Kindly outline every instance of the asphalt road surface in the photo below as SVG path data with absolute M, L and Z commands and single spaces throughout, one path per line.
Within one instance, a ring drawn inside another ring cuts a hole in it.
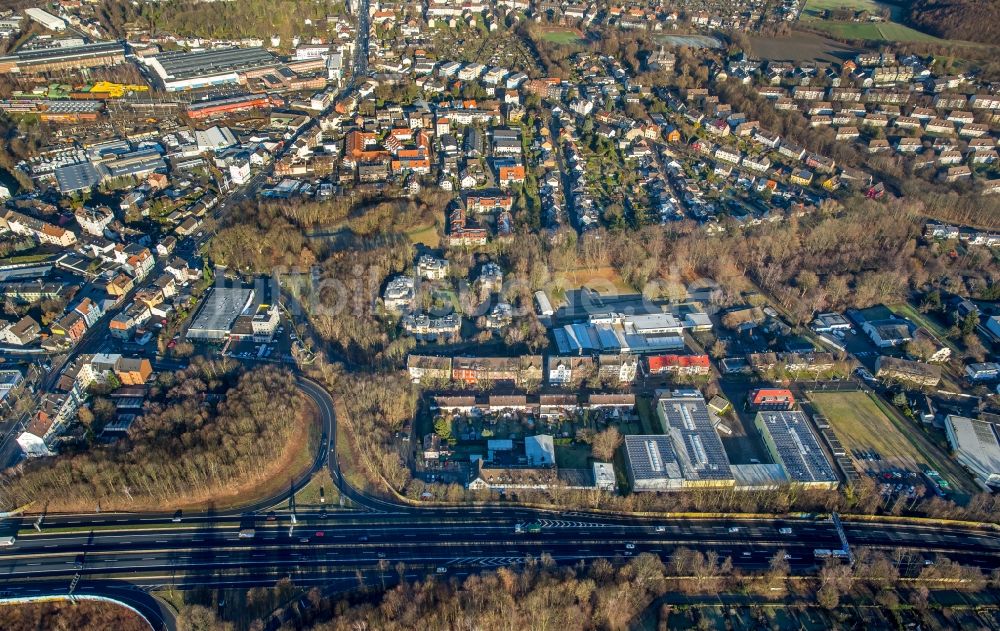
M 147 616 L 154 628 L 172 628 L 172 622 L 146 591 L 169 584 L 178 588 L 267 586 L 286 576 L 301 585 L 356 584 L 358 570 L 364 575 L 395 574 L 399 563 L 408 578 L 438 573 L 447 578 L 520 563 L 528 556 L 550 555 L 557 563 L 570 564 L 600 558 L 626 558 L 646 551 L 667 560 L 679 546 L 716 552 L 746 570 L 763 569 L 780 550 L 793 569 L 806 571 L 816 565 L 815 548 L 839 549 L 841 540 L 832 521 L 820 518 L 760 519 L 668 519 L 580 512 L 562 512 L 498 506 L 449 508 L 400 505 L 364 495 L 345 482 L 332 455 L 337 445 L 325 440 L 314 462 L 313 472 L 327 465 L 339 490 L 361 509 L 306 512 L 268 512 L 268 508 L 286 499 L 287 492 L 236 512 L 184 514 L 178 519 L 173 511 L 154 514 L 66 514 L 45 516 L 37 532 L 35 516 L 11 517 L 0 526 L 0 534 L 20 533 L 14 546 L 0 550 L 0 598 L 67 594 L 72 583 L 75 595 L 105 595 L 126 602 Z M 898 550 L 913 554 L 918 564 L 939 554 L 988 571 L 1000 566 L 1000 536 L 991 529 L 847 521 L 843 528 L 854 550 L 866 547 L 892 552 Z M 302 379 L 301 388 L 318 405 L 327 438 L 336 437 L 332 399 L 318 384 Z M 538 520 L 543 528 L 538 534 L 515 533 L 515 524 Z M 252 539 L 239 536 L 247 527 L 255 530 Z

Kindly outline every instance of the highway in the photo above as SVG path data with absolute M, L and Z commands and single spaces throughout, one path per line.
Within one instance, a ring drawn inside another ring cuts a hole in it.
M 335 442 L 322 443 L 312 471 L 328 466 L 340 492 L 361 508 L 356 510 L 269 512 L 287 493 L 235 512 L 182 514 L 177 522 L 173 510 L 155 514 L 110 513 L 46 515 L 36 532 L 34 516 L 15 517 L 4 522 L 1 535 L 19 531 L 16 545 L 0 550 L 0 597 L 66 593 L 74 583 L 74 594 L 130 598 L 129 604 L 145 614 L 155 628 L 172 628 L 169 616 L 157 611 L 146 590 L 169 585 L 180 588 L 268 586 L 287 576 L 300 585 L 357 585 L 357 570 L 364 576 L 400 572 L 411 579 L 431 574 L 460 578 L 474 572 L 520 563 L 528 556 L 550 555 L 557 563 L 570 564 L 599 558 L 624 559 L 646 551 L 667 560 L 679 546 L 716 552 L 744 570 L 763 570 L 780 550 L 794 570 L 808 572 L 817 565 L 814 549 L 841 547 L 836 527 L 828 518 L 663 518 L 529 509 L 515 506 L 420 507 L 365 496 L 345 482 L 334 457 Z M 912 553 L 915 572 L 937 554 L 989 571 L 1000 566 L 1000 535 L 988 528 L 924 526 L 918 523 L 846 522 L 844 531 L 855 552 L 862 547 Z M 333 401 L 321 386 L 303 378 L 301 389 L 316 403 L 328 438 L 336 436 Z M 536 521 L 543 525 L 540 534 L 516 533 L 515 524 Z M 246 527 L 255 529 L 252 539 L 239 536 Z
M 663 517 L 536 509 L 499 505 L 450 507 L 413 505 L 367 495 L 347 484 L 336 459 L 336 417 L 332 398 L 319 384 L 300 378 L 300 388 L 316 404 L 324 434 L 310 471 L 281 493 L 235 511 L 176 514 L 170 506 L 158 513 L 81 513 L 13 516 L 0 522 L 0 535 L 18 534 L 14 546 L 0 548 L 0 599 L 28 599 L 51 596 L 107 597 L 134 607 L 156 630 L 175 628 L 171 612 L 148 592 L 169 585 L 177 588 L 270 586 L 288 576 L 298 585 L 350 588 L 360 580 L 386 574 L 413 579 L 435 574 L 447 579 L 524 562 L 525 557 L 551 556 L 557 563 L 570 564 L 602 558 L 622 560 L 641 553 L 652 553 L 668 561 L 679 547 L 715 552 L 743 570 L 764 570 L 779 552 L 797 573 L 808 573 L 818 565 L 814 550 L 841 548 L 841 533 L 827 516 L 775 517 Z M 842 531 L 855 552 L 865 548 L 912 555 L 912 560 L 898 556 L 902 571 L 916 572 L 939 554 L 989 572 L 1000 566 L 1000 534 L 992 526 L 932 525 L 918 521 L 844 521 Z M 335 485 L 356 509 L 271 511 L 326 466 Z M 368 71 L 368 1 L 362 0 L 358 8 L 359 33 L 351 79 L 341 92 L 349 92 Z M 235 204 L 254 195 L 269 173 L 263 170 L 221 202 L 212 217 L 220 221 Z M 516 525 L 537 521 L 542 529 L 535 534 L 516 532 Z M 96 340 L 85 336 L 76 353 L 96 347 Z M 195 239 L 199 246 L 208 235 Z

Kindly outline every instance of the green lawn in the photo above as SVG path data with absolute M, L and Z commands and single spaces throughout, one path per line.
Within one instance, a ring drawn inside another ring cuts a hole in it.
M 440 237 L 434 224 L 412 230 L 406 234 L 412 243 L 420 243 L 428 247 L 433 248 L 439 247 L 440 241 Z
M 809 26 L 827 32 L 836 37 L 847 39 L 877 41 L 902 42 L 946 43 L 946 41 L 897 23 L 890 22 L 884 23 L 863 23 L 831 21 L 817 19 L 809 21 Z
M 581 43 L 582 41 L 577 32 L 568 29 L 566 30 L 550 30 L 545 32 L 542 36 L 544 40 L 558 44 L 569 45 Z
M 877 14 L 881 8 L 887 8 L 893 11 L 892 19 L 898 19 L 897 12 L 887 5 L 882 5 L 872 0 L 808 0 L 802 12 L 801 20 L 811 27 L 825 31 L 838 38 L 877 41 L 944 43 L 944 40 L 916 30 L 895 21 L 878 23 L 874 22 L 827 21 L 823 16 L 825 11 L 844 8 L 859 11 L 863 10 Z
M 918 463 L 926 462 L 914 444 L 896 428 L 892 422 L 869 395 L 862 392 L 810 392 L 809 398 L 819 412 L 826 416 L 838 438 L 849 451 L 877 451 L 886 463 L 916 471 Z
M 821 18 L 824 12 L 828 10 L 843 9 L 851 9 L 857 11 L 865 10 L 875 14 L 880 8 L 877 3 L 871 0 L 808 0 L 805 4 L 802 13 L 802 18 Z

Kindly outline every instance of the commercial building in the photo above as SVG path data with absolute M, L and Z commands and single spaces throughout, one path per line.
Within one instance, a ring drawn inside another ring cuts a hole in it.
M 948 440 L 959 462 L 977 477 L 979 481 L 990 487 L 1000 487 L 1000 439 L 998 435 L 1000 428 L 996 423 L 959 416 L 949 415 L 944 422 Z
M 683 477 L 669 437 L 662 435 L 626 435 L 624 445 L 628 477 L 633 491 L 663 491 L 676 490 L 683 487 Z
M 166 91 L 180 91 L 241 82 L 241 77 L 245 78 L 249 75 L 260 75 L 280 65 L 280 61 L 268 51 L 263 48 L 226 48 L 193 52 L 178 51 L 165 53 L 149 58 L 148 63 L 162 82 Z
M 757 413 L 755 423 L 774 461 L 782 466 L 789 482 L 811 488 L 837 488 L 838 478 L 830 462 L 823 451 L 804 413 L 799 411 L 771 411 Z
M 202 306 L 192 323 L 187 333 L 188 339 L 203 340 L 222 340 L 227 337 L 231 328 L 238 317 L 249 307 L 253 300 L 254 294 L 253 289 L 236 287 L 234 288 L 216 287 L 211 289 Z

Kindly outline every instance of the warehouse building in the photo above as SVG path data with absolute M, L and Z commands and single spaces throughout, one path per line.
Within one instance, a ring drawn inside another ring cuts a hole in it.
M 974 475 L 980 483 L 994 489 L 1000 488 L 1000 426 L 996 423 L 953 415 L 949 415 L 944 422 L 948 440 L 958 461 Z
M 178 91 L 195 89 L 219 85 L 239 83 L 249 75 L 260 76 L 280 65 L 280 60 L 263 48 L 227 48 L 194 52 L 177 51 L 160 54 L 148 59 L 148 64 L 157 74 L 167 91 Z
M 125 61 L 125 49 L 120 41 L 91 43 L 75 46 L 46 48 L 20 51 L 12 55 L 0 57 L 0 73 L 12 73 L 31 74 L 117 65 Z
M 657 414 L 666 434 L 629 436 L 625 437 L 625 453 L 629 478 L 634 491 L 669 491 L 693 488 L 733 488 L 736 481 L 730 462 L 715 427 L 717 421 L 708 408 L 704 399 L 698 391 L 676 391 L 669 397 L 660 399 L 657 404 Z
M 100 182 L 101 176 L 90 162 L 81 162 L 62 166 L 55 169 L 54 173 L 60 192 L 65 195 L 70 195 L 78 192 L 89 191 Z
M 228 336 L 233 325 L 239 316 L 250 307 L 254 298 L 254 291 L 248 288 L 236 287 L 232 288 L 222 287 L 216 287 L 211 289 L 187 332 L 187 339 L 208 341 L 223 340 Z
M 67 26 L 67 21 L 50 13 L 42 9 L 33 7 L 25 10 L 25 14 L 28 18 L 49 30 L 59 32 L 66 30 Z
M 816 436 L 810 427 L 806 415 L 800 411 L 769 411 L 757 413 L 755 423 L 773 460 L 782 467 L 790 483 L 812 488 L 823 488 L 832 489 L 838 487 L 838 478 L 830 462 L 823 451 Z

